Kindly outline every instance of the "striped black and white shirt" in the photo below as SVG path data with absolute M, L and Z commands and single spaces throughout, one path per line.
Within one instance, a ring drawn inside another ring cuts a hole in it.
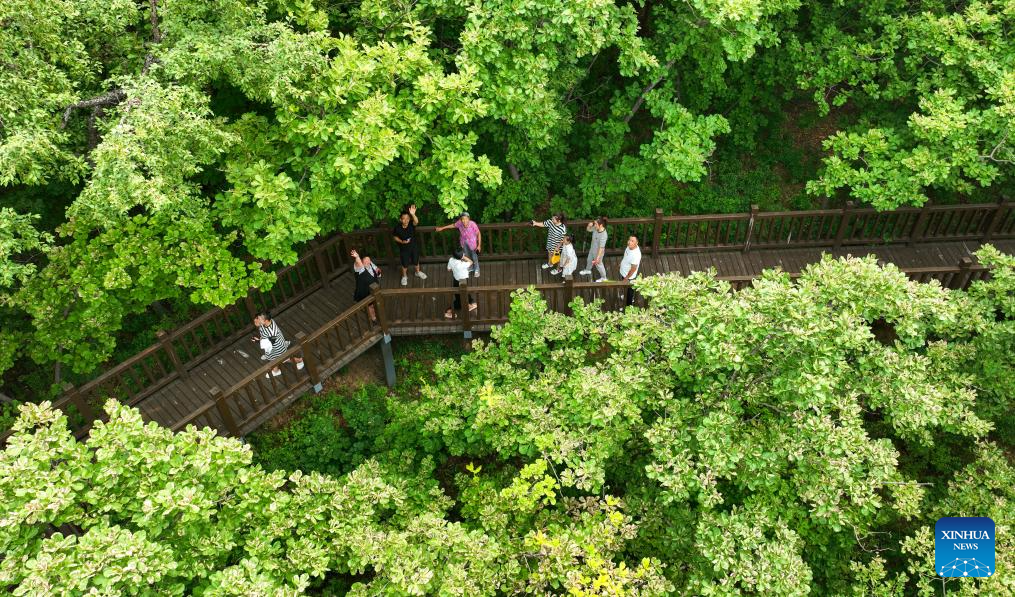
M 560 223 L 555 223 L 552 218 L 542 222 L 548 234 L 546 247 L 548 251 L 553 251 L 558 248 L 567 232 L 566 224 Z
M 271 320 L 267 325 L 258 326 L 262 339 L 268 339 L 272 344 L 271 350 L 266 354 L 267 360 L 273 360 L 278 358 L 287 351 L 291 343 L 286 339 L 275 321 Z

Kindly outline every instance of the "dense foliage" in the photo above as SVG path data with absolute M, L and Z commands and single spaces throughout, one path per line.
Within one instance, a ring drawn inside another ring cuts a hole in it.
M 430 225 L 467 206 L 482 218 L 528 218 L 552 204 L 575 215 L 643 215 L 656 207 L 693 213 L 808 204 L 851 197 L 880 207 L 966 199 L 985 200 L 1011 189 L 1013 152 L 1010 140 L 1015 109 L 1011 0 L 982 0 L 953 4 L 925 0 L 827 3 L 801 0 L 734 2 L 655 0 L 363 0 L 356 2 L 269 0 L 56 0 L 49 2 L 0 1 L 0 371 L 32 361 L 81 375 L 114 355 L 120 333 L 142 312 L 186 311 L 187 303 L 224 305 L 271 281 L 256 260 L 291 263 L 304 243 L 318 234 L 371 224 L 415 201 Z
M 646 279 L 639 284 L 650 306 L 611 314 L 576 300 L 571 317 L 549 311 L 537 292 L 519 291 L 508 323 L 463 357 L 429 366 L 413 355 L 414 372 L 387 400 L 370 388 L 321 399 L 286 429 L 255 437 L 258 460 L 270 468 L 295 464 L 331 473 L 267 472 L 253 461 L 249 446 L 193 429 L 174 435 L 113 402 L 85 444 L 72 439 L 59 413 L 27 404 L 0 462 L 0 582 L 19 593 L 118 594 L 133 592 L 236 594 L 338 593 L 487 595 L 509 593 L 759 595 L 843 594 L 892 596 L 937 594 L 943 582 L 933 576 L 933 523 L 941 515 L 991 516 L 997 524 L 997 574 L 991 579 L 951 579 L 949 594 L 1010 595 L 1015 589 L 1015 468 L 1011 460 L 1012 369 L 1015 364 L 1015 259 L 986 248 L 979 259 L 995 266 L 996 276 L 963 292 L 910 282 L 891 265 L 883 269 L 870 259 L 826 260 L 809 268 L 795 284 L 783 273 L 769 272 L 753 288 L 734 293 L 708 274 Z

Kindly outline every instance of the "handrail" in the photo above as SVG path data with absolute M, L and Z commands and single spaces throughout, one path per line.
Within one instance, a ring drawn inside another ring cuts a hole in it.
M 227 433 L 240 436 L 244 429 L 293 393 L 311 387 L 319 387 L 327 373 L 334 370 L 349 356 L 379 340 L 392 324 L 397 328 L 405 323 L 385 316 L 384 303 L 429 296 L 453 297 L 457 292 L 497 297 L 497 304 L 506 307 L 483 315 L 454 320 L 430 319 L 410 323 L 472 329 L 472 325 L 495 325 L 507 321 L 511 292 L 530 287 L 542 293 L 554 309 L 566 312 L 575 296 L 611 296 L 615 299 L 605 307 L 621 308 L 617 292 L 630 286 L 630 282 L 616 281 L 605 284 L 568 280 L 563 284 L 504 285 L 450 288 L 413 288 L 375 289 L 373 294 L 345 310 L 307 336 L 299 332 L 293 345 L 274 362 L 265 363 L 224 391 L 213 387 L 208 401 L 188 416 L 172 425 L 175 432 L 191 424 L 224 425 Z M 898 269 L 917 282 L 936 280 L 948 288 L 965 288 L 969 283 L 989 275 L 990 269 L 965 257 L 958 265 L 902 268 Z M 81 438 L 91 426 L 95 414 L 85 394 L 95 383 L 77 390 L 72 387 L 54 403 L 54 407 L 64 409 L 74 406 L 85 424 L 75 429 L 75 434 Z M 750 285 L 758 277 L 749 275 L 723 275 L 715 278 L 730 284 L 730 290 L 740 290 Z M 378 324 L 367 324 L 365 334 L 355 318 L 364 314 L 372 306 L 377 306 Z M 281 362 L 297 356 L 304 358 L 305 366 L 302 375 Z M 354 336 L 348 329 L 345 345 L 341 337 L 341 326 L 354 324 L 359 335 Z M 284 372 L 277 378 L 269 374 L 277 366 Z M 0 435 L 1 446 L 9 435 L 10 431 Z M 790 278 L 798 278 L 800 273 L 790 272 Z M 337 340 L 327 336 L 337 332 Z M 268 373 L 267 383 L 261 380 Z
M 328 330 L 349 319 L 354 315 L 369 306 L 375 303 L 375 299 L 372 295 L 356 303 L 322 326 L 308 336 L 305 342 L 310 342 L 314 341 Z M 382 290 L 383 294 L 389 291 Z
M 347 309 L 307 337 L 302 333 L 297 334 L 295 342 L 273 362 L 263 364 L 245 377 L 223 391 L 218 388 L 213 388 L 209 401 L 189 416 L 173 425 L 173 430 L 178 430 L 209 416 L 213 409 L 217 411 L 228 432 L 233 435 L 240 435 L 242 428 L 281 401 L 296 388 L 321 384 L 321 371 L 330 368 L 333 363 L 341 358 L 341 354 L 326 361 L 318 361 L 319 351 L 315 344 L 322 336 L 346 322 L 376 303 L 373 295 Z M 284 365 L 286 361 L 296 357 L 304 358 L 303 374 L 296 373 L 295 377 Z M 260 381 L 276 368 L 282 369 L 282 375 L 278 376 L 282 385 L 281 391 L 277 390 L 276 376 L 267 377 L 267 383 Z M 245 408 L 238 396 L 247 394 L 249 408 Z M 270 392 L 264 392 L 264 385 L 270 385 Z M 256 392 L 256 396 L 252 400 L 250 395 Z
M 668 252 L 693 251 L 724 251 L 813 246 L 836 248 L 846 245 L 933 242 L 961 240 L 988 241 L 995 238 L 1015 238 L 1015 207 L 1004 198 L 996 203 L 940 206 L 907 207 L 887 212 L 847 205 L 839 209 L 761 212 L 754 205 L 749 213 L 690 215 L 665 215 L 657 209 L 654 217 L 612 218 L 608 254 L 621 253 L 626 235 L 636 233 L 644 238 L 643 249 L 651 255 Z M 368 246 L 384 253 L 377 258 L 394 260 L 389 226 L 335 234 L 315 244 L 294 263 L 277 271 L 275 284 L 269 289 L 251 291 L 234 305 L 213 308 L 175 330 L 161 334 L 159 342 L 148 347 L 82 385 L 79 392 L 86 401 L 96 391 L 111 393 L 133 405 L 176 378 L 187 378 L 190 370 L 245 333 L 249 321 L 258 309 L 282 310 L 321 288 L 350 268 L 346 251 L 353 246 Z M 543 254 L 544 232 L 524 222 L 479 224 L 484 236 L 484 258 L 500 259 Z M 445 255 L 458 244 L 454 233 L 441 235 L 434 226 L 418 226 L 417 233 L 421 246 Z M 589 220 L 572 220 L 571 226 L 582 230 Z M 937 268 L 938 275 L 955 274 L 959 270 Z M 400 289 L 383 292 L 397 298 Z M 445 258 L 428 256 L 423 259 L 429 261 Z M 934 272 L 913 272 L 923 277 Z

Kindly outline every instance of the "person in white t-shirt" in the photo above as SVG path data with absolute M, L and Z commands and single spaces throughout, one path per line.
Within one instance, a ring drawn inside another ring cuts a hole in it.
M 578 259 L 573 245 L 572 238 L 569 234 L 564 236 L 561 252 L 560 266 L 562 269 L 562 273 L 565 278 L 572 275 L 577 267 Z
M 640 264 L 642 257 L 637 237 L 631 236 L 628 240 L 620 267 L 619 271 L 622 281 L 627 282 L 633 281 L 638 275 L 640 268 Z M 626 299 L 625 304 L 629 306 L 633 304 L 634 300 L 634 288 L 629 285 L 626 291 Z
M 453 287 L 458 288 L 460 283 L 468 280 L 470 267 L 473 265 L 473 261 L 465 255 L 464 250 L 459 247 L 454 252 L 448 263 L 448 270 L 452 273 L 453 281 Z M 454 297 L 453 305 L 446 310 L 445 317 L 451 319 L 455 317 L 455 312 L 461 310 L 461 302 L 460 293 L 456 293 Z M 477 305 L 470 293 L 467 299 L 469 303 L 468 308 L 472 312 L 477 309 Z

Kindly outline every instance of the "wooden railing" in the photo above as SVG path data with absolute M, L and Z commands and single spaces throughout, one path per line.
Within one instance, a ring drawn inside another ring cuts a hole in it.
M 311 388 L 319 389 L 326 378 L 386 335 L 412 333 L 422 328 L 448 329 L 467 331 L 486 329 L 507 322 L 512 296 L 520 287 L 510 285 L 470 287 L 464 285 L 459 288 L 417 288 L 381 289 L 375 286 L 371 296 L 354 305 L 308 336 L 299 332 L 292 347 L 275 362 L 265 364 L 229 388 L 211 388 L 207 404 L 172 426 L 173 430 L 184 429 L 189 425 L 214 427 L 226 435 L 242 435 L 275 409 L 283 401 L 304 393 Z M 588 303 L 599 299 L 607 310 L 622 310 L 628 284 L 615 282 L 606 284 L 576 283 L 569 279 L 564 282 L 532 286 L 542 295 L 551 310 L 568 314 L 571 302 L 578 296 Z M 939 281 L 944 287 L 960 289 L 989 275 L 989 269 L 966 258 L 954 266 L 902 269 L 910 278 L 919 282 Z M 79 390 L 69 388 L 54 405 L 68 412 L 76 435 L 84 436 L 97 412 Z M 449 320 L 443 315 L 458 293 L 464 306 L 470 296 L 482 306 L 477 315 L 463 308 L 460 316 Z M 754 276 L 718 276 L 736 292 L 753 284 Z M 299 371 L 293 363 L 279 363 L 294 357 L 303 358 L 305 366 Z M 368 308 L 375 306 L 378 322 L 372 323 L 368 317 Z M 127 380 L 127 376 L 119 369 L 110 379 Z M 281 376 L 271 376 L 270 371 L 278 365 Z M 94 386 L 82 386 L 90 391 L 100 391 Z
M 1015 237 L 1015 206 L 1004 200 L 993 204 L 930 206 L 881 212 L 869 208 L 855 209 L 851 203 L 842 209 L 761 213 L 754 205 L 749 213 L 693 216 L 665 216 L 660 209 L 651 217 L 610 219 L 607 254 L 620 254 L 629 236 L 638 236 L 646 253 L 741 251 L 816 246 L 835 248 L 852 245 L 907 244 L 970 240 L 983 241 Z M 158 342 L 76 389 L 71 387 L 56 403 L 69 409 L 74 404 L 97 406 L 98 400 L 112 396 L 132 406 L 177 378 L 186 378 L 192 369 L 248 332 L 252 316 L 264 308 L 278 313 L 325 286 L 350 269 L 349 249 L 355 249 L 383 261 L 397 258 L 389 227 L 337 234 L 321 242 L 312 241 L 310 251 L 276 273 L 276 283 L 268 290 L 252 290 L 234 305 L 213 309 L 174 331 L 158 333 Z M 464 320 L 444 320 L 443 313 L 455 291 L 451 289 L 406 290 L 381 290 L 393 316 L 389 323 L 394 333 L 407 326 L 425 324 L 436 328 L 466 325 Z M 522 222 L 481 225 L 484 260 L 543 256 L 546 231 Z M 311 336 L 311 351 L 325 370 L 357 334 L 362 338 L 363 301 Z M 458 244 L 457 231 L 437 232 L 434 226 L 420 226 L 415 233 L 426 262 L 444 261 Z M 505 321 L 512 287 L 498 286 L 470 289 L 486 306 L 481 317 L 468 325 L 489 325 Z M 977 265 L 963 270 L 956 267 L 910 269 L 909 276 L 921 281 L 937 279 L 949 287 L 964 287 L 983 272 Z M 607 308 L 615 308 L 615 294 L 598 287 L 574 283 L 575 295 L 607 299 Z M 555 307 L 569 303 L 562 285 L 539 287 Z M 243 422 L 259 403 L 250 393 L 248 408 L 242 414 L 238 407 L 233 411 L 235 419 Z M 750 283 L 748 278 L 727 277 L 736 289 Z M 181 423 L 193 422 L 212 411 L 205 409 Z M 570 223 L 572 231 L 584 230 L 586 220 Z M 222 396 L 231 397 L 238 390 L 223 389 Z M 355 334 L 351 327 L 356 321 L 360 327 Z M 281 378 L 279 385 L 293 381 Z
M 190 425 L 210 426 L 230 435 L 242 435 L 282 401 L 315 387 L 319 389 L 325 378 L 354 357 L 387 335 L 414 332 L 420 329 L 482 330 L 507 322 L 512 296 L 520 289 L 513 285 L 470 287 L 464 285 L 458 288 L 405 288 L 381 290 L 375 286 L 372 296 L 358 303 L 310 335 L 297 334 L 297 343 L 279 360 L 300 356 L 306 365 L 301 373 L 293 365 L 281 365 L 282 376 L 265 378 L 275 364 L 266 364 L 227 390 L 213 389 L 208 404 L 197 412 L 174 426 L 174 431 Z M 607 310 L 621 310 L 625 303 L 626 283 L 577 283 L 570 279 L 562 283 L 531 286 L 542 295 L 551 310 L 569 314 L 572 301 L 579 296 L 587 303 L 600 299 Z M 963 288 L 988 274 L 988 269 L 967 259 L 953 267 L 903 269 L 912 279 L 924 282 L 936 279 L 948 288 Z M 470 296 L 482 307 L 475 313 L 463 308 L 455 319 L 446 319 L 444 313 L 458 293 L 462 305 L 466 305 Z M 719 276 L 736 292 L 753 284 L 754 276 Z M 372 324 L 367 317 L 367 308 L 375 305 L 378 321 Z
M 376 294 L 354 305 L 310 335 L 298 333 L 290 349 L 274 362 L 264 364 L 246 377 L 229 388 L 211 388 L 208 404 L 172 426 L 175 431 L 190 425 L 213 427 L 232 435 L 240 435 L 242 429 L 262 417 L 288 396 L 322 384 L 324 379 L 344 364 L 350 355 L 360 354 L 362 348 L 371 345 L 381 338 L 381 327 L 371 323 L 367 314 L 369 307 L 376 304 Z M 302 370 L 297 369 L 294 362 L 286 363 L 282 362 L 297 357 L 303 359 L 304 366 Z M 269 373 L 277 366 L 282 374 L 275 377 Z

